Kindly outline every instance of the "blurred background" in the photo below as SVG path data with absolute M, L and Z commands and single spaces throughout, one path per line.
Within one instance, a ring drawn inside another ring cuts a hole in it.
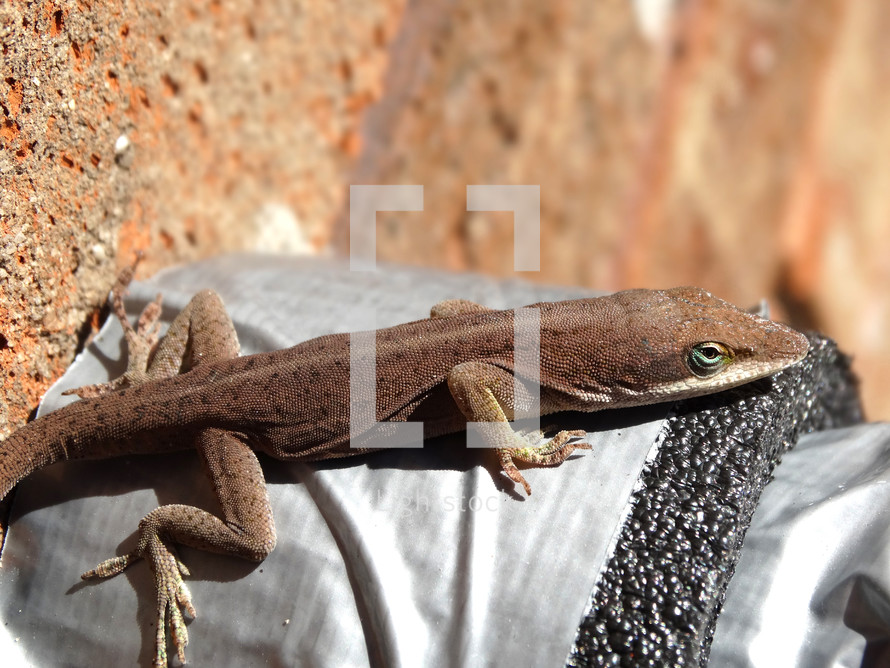
M 466 211 L 467 184 L 532 184 L 541 186 L 541 272 L 522 274 L 530 280 L 610 290 L 695 284 L 743 306 L 768 297 L 775 317 L 827 333 L 855 358 L 869 419 L 890 418 L 888 334 L 890 327 L 890 39 L 890 4 L 879 0 L 731 0 L 381 1 L 203 0 L 86 3 L 50 0 L 42 3 L 5 3 L 1 9 L 2 67 L 0 86 L 0 363 L 4 378 L 0 433 L 24 421 L 49 383 L 64 370 L 77 346 L 97 325 L 114 274 L 142 250 L 141 277 L 172 264 L 233 250 L 345 256 L 348 248 L 348 193 L 350 184 L 423 184 L 424 212 L 378 215 L 378 260 L 506 276 L 513 274 L 512 215 Z

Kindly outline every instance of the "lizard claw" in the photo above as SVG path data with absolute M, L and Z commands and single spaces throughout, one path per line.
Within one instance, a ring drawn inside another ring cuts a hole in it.
M 532 434 L 533 440 L 516 435 L 523 441 L 523 446 L 515 448 L 504 448 L 497 450 L 503 472 L 513 481 L 522 485 L 527 495 L 531 496 L 531 488 L 513 462 L 514 459 L 537 466 L 549 466 L 563 463 L 575 450 L 584 449 L 591 449 L 591 445 L 584 442 L 569 442 L 574 438 L 579 438 L 586 435 L 585 430 L 564 430 L 559 432 L 551 439 L 541 444 L 539 439 L 535 438 L 537 431 Z
M 508 453 L 506 463 L 504 457 L 501 453 L 502 451 L 498 453 L 501 455 L 501 462 L 504 473 L 515 483 L 522 485 L 527 496 L 531 496 L 531 488 L 529 484 L 521 473 L 513 463 Z

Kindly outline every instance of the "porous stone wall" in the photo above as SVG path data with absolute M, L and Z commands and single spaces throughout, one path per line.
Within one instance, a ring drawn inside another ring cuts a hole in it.
M 0 6 L 0 368 L 4 375 L 0 434 L 23 421 L 101 318 L 105 296 L 116 272 L 141 250 L 143 275 L 165 265 L 235 249 L 346 254 L 349 184 L 423 184 L 424 212 L 378 215 L 378 259 L 506 275 L 512 272 L 512 222 L 508 214 L 466 211 L 467 184 L 532 184 L 541 186 L 541 271 L 528 278 L 607 289 L 697 284 L 740 304 L 770 297 L 776 315 L 823 330 L 855 354 L 870 417 L 890 417 L 890 396 L 881 380 L 890 370 L 885 340 L 890 324 L 888 242 L 890 129 L 887 40 L 890 6 L 878 0 L 774 3 L 770 0 L 692 0 L 676 4 L 660 26 L 639 21 L 639 2 L 398 0 L 319 2 L 279 0 L 199 0 L 131 2 L 53 0 Z

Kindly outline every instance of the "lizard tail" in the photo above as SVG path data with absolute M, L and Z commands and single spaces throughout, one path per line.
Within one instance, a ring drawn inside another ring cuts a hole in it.
M 202 418 L 202 413 L 177 410 L 185 394 L 171 392 L 171 398 L 161 406 L 152 403 L 151 398 L 141 403 L 137 397 L 142 388 L 133 391 L 113 393 L 101 397 L 82 399 L 30 422 L 0 443 L 0 499 L 4 498 L 18 482 L 38 469 L 63 460 L 105 458 L 118 455 L 162 452 L 188 447 L 190 441 L 181 437 L 187 435 L 191 425 Z
M 37 420 L 21 428 L 0 443 L 0 499 L 4 498 L 19 481 L 38 469 L 65 458 L 65 449 L 64 438 L 49 438 L 44 420 Z

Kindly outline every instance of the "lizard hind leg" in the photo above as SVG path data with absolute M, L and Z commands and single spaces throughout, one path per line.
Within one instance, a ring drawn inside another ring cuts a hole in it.
M 213 483 L 222 510 L 221 517 L 193 506 L 173 504 L 158 507 L 143 518 L 139 525 L 137 547 L 128 554 L 108 559 L 81 576 L 85 579 L 110 577 L 117 574 L 136 561 L 145 558 L 154 574 L 157 597 L 156 651 L 153 666 L 166 667 L 168 633 L 180 661 L 184 663 L 188 635 L 183 612 L 193 618 L 197 615 L 184 579 L 190 573 L 174 552 L 173 544 L 177 543 L 208 551 L 236 556 L 253 561 L 262 561 L 276 546 L 276 534 L 272 512 L 261 468 L 254 452 L 241 437 L 219 429 L 206 429 L 197 437 L 197 448 Z
M 233 358 L 239 355 L 239 346 L 234 327 L 218 294 L 211 290 L 205 290 L 196 294 L 188 304 L 176 317 L 163 338 L 158 339 L 162 294 L 147 305 L 137 321 L 135 329 L 129 321 L 122 301 L 133 272 L 133 267 L 123 271 L 112 291 L 113 309 L 123 328 L 128 352 L 127 370 L 119 377 L 109 382 L 67 390 L 63 394 L 73 394 L 83 398 L 99 396 L 121 388 L 136 386 L 149 381 L 171 377 L 189 370 L 204 360 Z
M 138 319 L 135 329 L 130 323 L 124 305 L 123 300 L 141 257 L 137 257 L 135 262 L 121 271 L 111 291 L 111 306 L 122 327 L 127 346 L 128 356 L 127 371 L 119 377 L 108 382 L 64 390 L 63 395 L 75 395 L 81 398 L 96 397 L 124 387 L 138 384 L 146 380 L 146 374 L 151 354 L 158 340 L 159 318 L 161 311 L 162 296 L 158 294 L 155 299 L 146 306 Z
M 128 554 L 108 559 L 83 575 L 83 579 L 111 577 L 141 559 L 146 559 L 155 576 L 158 620 L 154 666 L 167 666 L 167 630 L 181 661 L 185 662 L 184 651 L 189 639 L 182 611 L 194 617 L 195 610 L 183 578 L 189 572 L 175 554 L 172 545 L 176 543 L 260 561 L 274 548 L 276 538 L 274 524 L 262 471 L 255 455 L 243 436 L 208 427 L 197 434 L 195 444 L 213 484 L 222 512 L 220 517 L 196 507 L 178 504 L 160 506 L 143 518 L 139 525 L 137 547 Z M 197 294 L 177 317 L 145 366 L 144 375 L 127 382 L 140 382 L 173 376 L 210 361 L 237 357 L 239 349 L 236 333 L 219 296 L 214 291 L 206 290 Z M 121 300 L 119 316 L 123 313 Z

